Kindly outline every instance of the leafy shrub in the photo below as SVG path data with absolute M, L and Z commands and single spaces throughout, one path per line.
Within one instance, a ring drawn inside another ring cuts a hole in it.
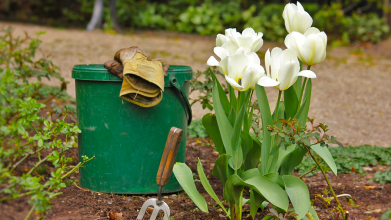
M 251 27 L 257 32 L 264 32 L 264 40 L 270 40 L 282 42 L 287 34 L 284 21 L 281 17 L 284 9 L 284 5 L 280 4 L 269 4 L 262 6 L 260 12 L 254 16 L 250 16 L 248 20 L 245 25 L 245 27 Z
M 191 124 L 189 125 L 187 129 L 188 137 L 192 138 L 197 137 L 203 138 L 208 137 L 208 135 L 202 123 L 202 120 L 192 120 Z
M 232 27 L 236 26 L 240 22 L 241 16 L 240 10 L 237 9 L 241 7 L 238 1 L 230 1 L 225 3 L 221 2 L 215 2 L 208 0 L 197 6 L 189 6 L 186 11 L 179 15 L 179 19 L 180 21 L 176 23 L 177 30 L 189 33 L 194 32 L 198 33 L 202 35 L 209 35 L 216 34 L 225 30 L 225 25 Z
M 378 182 L 382 184 L 390 183 L 391 181 L 391 169 L 385 171 L 384 172 L 380 171 L 377 171 L 375 174 L 374 178 L 372 178 L 372 181 L 374 181 Z
M 58 91 L 64 91 L 66 83 L 60 75 L 56 66 L 44 56 L 40 59 L 35 59 L 35 53 L 41 42 L 38 38 L 31 38 L 27 35 L 23 38 L 14 38 L 11 28 L 1 31 L 0 40 L 0 187 L 0 202 L 23 197 L 30 196 L 29 203 L 33 205 L 26 219 L 32 214 L 34 209 L 43 217 L 50 206 L 50 200 L 61 193 L 56 191 L 66 186 L 63 180 L 90 159 L 83 156 L 84 161 L 74 166 L 70 166 L 73 159 L 65 156 L 65 152 L 76 145 L 77 135 L 80 131 L 76 125 L 67 121 L 68 113 L 66 106 L 45 105 L 51 100 L 56 98 Z M 40 82 L 42 77 L 49 78 L 53 77 L 62 81 L 62 86 L 56 90 L 46 90 L 47 94 L 41 94 L 45 86 Z M 45 95 L 49 98 L 37 100 L 33 97 L 44 97 Z M 56 91 L 55 93 L 49 91 Z

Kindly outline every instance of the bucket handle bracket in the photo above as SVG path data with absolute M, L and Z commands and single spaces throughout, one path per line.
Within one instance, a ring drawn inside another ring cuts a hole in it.
M 179 85 L 178 80 L 174 77 L 170 79 L 170 83 L 179 93 L 181 97 L 181 99 L 180 100 L 185 109 L 187 116 L 188 122 L 188 124 L 189 126 L 192 120 L 192 110 L 189 102 L 187 98 L 183 92 L 180 86 Z

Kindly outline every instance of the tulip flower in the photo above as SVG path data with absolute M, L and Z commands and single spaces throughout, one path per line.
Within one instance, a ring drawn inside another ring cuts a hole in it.
M 235 90 L 242 91 L 246 91 L 251 88 L 254 89 L 256 83 L 262 78 L 268 78 L 265 74 L 264 68 L 260 65 L 260 60 L 256 53 L 252 52 L 247 54 L 237 54 L 230 56 L 225 56 L 219 63 L 213 56 L 208 59 L 207 64 L 211 66 L 218 66 L 220 71 L 225 75 L 226 80 Z M 263 79 L 261 85 L 264 86 L 275 86 L 279 84 L 278 82 L 270 79 Z M 220 51 L 222 55 L 223 54 L 222 50 Z M 227 51 L 224 53 L 228 53 Z
M 225 35 L 218 34 L 216 40 L 216 47 L 222 47 L 229 51 L 229 55 L 232 55 L 240 53 L 245 53 L 256 52 L 262 47 L 263 43 L 263 32 L 256 33 L 252 28 L 247 28 L 241 33 L 237 32 L 235 28 L 230 28 L 225 30 Z
M 302 62 L 310 66 L 318 63 L 324 60 L 326 56 L 327 36 L 324 31 L 320 32 L 317 28 L 312 27 L 303 34 L 297 32 L 293 32 L 287 35 L 284 42 L 286 47 L 294 51 Z
M 296 5 L 292 3 L 288 3 L 285 7 L 282 15 L 285 21 L 285 26 L 289 34 L 290 33 L 294 31 L 304 34 L 311 26 L 313 22 L 313 20 L 309 14 L 307 13 L 299 2 L 298 1 Z
M 283 51 L 281 48 L 275 47 L 271 52 L 268 50 L 265 55 L 265 65 L 267 76 L 273 80 L 279 82 L 280 85 L 274 86 L 281 91 L 285 90 L 294 84 L 299 76 L 303 76 L 309 78 L 316 78 L 316 74 L 310 70 L 306 70 L 300 71 L 300 65 L 297 57 L 294 51 L 287 49 Z

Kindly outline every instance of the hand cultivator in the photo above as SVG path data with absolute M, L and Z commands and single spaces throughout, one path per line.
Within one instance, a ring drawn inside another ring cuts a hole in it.
M 156 180 L 159 186 L 158 195 L 158 199 L 154 198 L 149 199 L 145 202 L 140 210 L 137 220 L 142 220 L 146 211 L 149 206 L 153 206 L 153 212 L 149 220 L 155 220 L 160 210 L 164 211 L 164 220 L 168 220 L 170 215 L 170 211 L 169 207 L 162 199 L 161 192 L 162 194 L 162 189 L 168 182 L 171 175 L 176 156 L 178 151 L 183 132 L 180 128 L 171 127 L 166 143 L 159 167 Z

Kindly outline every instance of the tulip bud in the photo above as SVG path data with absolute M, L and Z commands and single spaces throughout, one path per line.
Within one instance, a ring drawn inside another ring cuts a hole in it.
M 297 32 L 293 32 L 287 35 L 284 42 L 286 47 L 294 51 L 302 62 L 310 66 L 318 63 L 324 60 L 326 56 L 327 36 L 325 32 L 321 32 L 316 28 L 312 27 L 303 34 Z
M 285 21 L 285 26 L 288 33 L 290 33 L 294 31 L 304 34 L 311 26 L 313 22 L 313 20 L 310 15 L 306 12 L 302 6 L 298 1 L 296 5 L 292 3 L 288 3 L 285 7 L 282 15 Z

